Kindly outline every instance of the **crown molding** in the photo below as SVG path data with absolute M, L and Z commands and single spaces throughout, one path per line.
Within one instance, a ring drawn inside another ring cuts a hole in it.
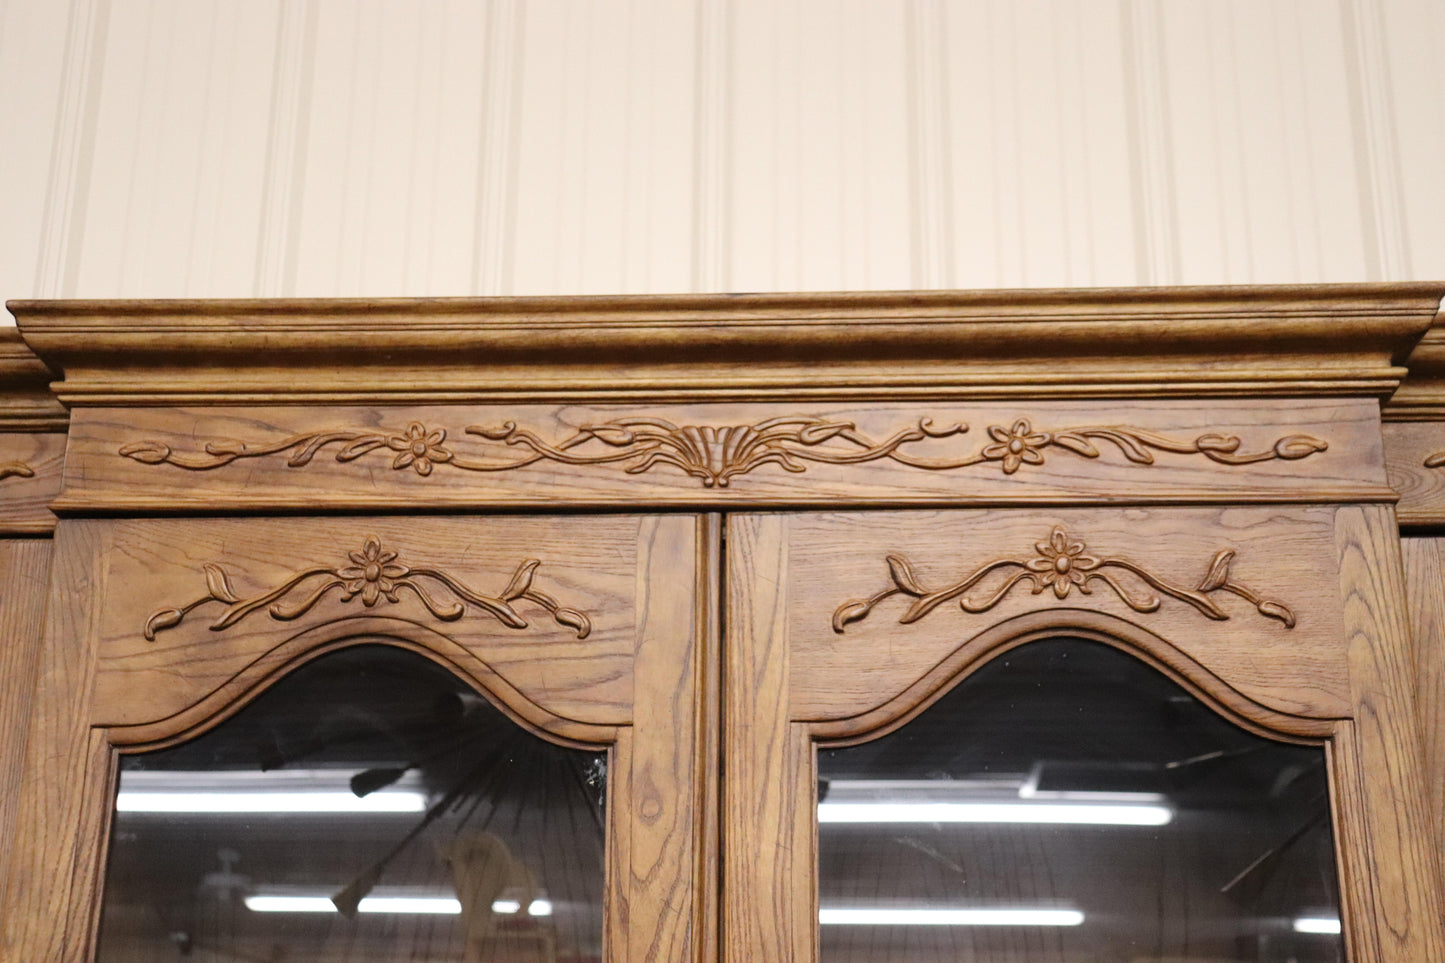
M 0 432 L 65 432 L 69 418 L 68 412 L 49 387 L 55 375 L 23 341 L 20 332 L 14 328 L 0 328 Z
M 1407 359 L 1408 376 L 1381 411 L 1383 420 L 1391 422 L 1445 421 L 1445 311 L 1441 312 L 1432 326 L 1419 341 Z
M 770 294 L 460 299 L 15 301 L 8 303 L 27 344 L 61 377 L 53 392 L 66 405 L 403 403 L 574 400 L 649 402 L 808 399 L 814 400 L 1335 396 L 1389 397 L 1403 380 L 1405 360 L 1439 314 L 1445 283 L 819 294 Z

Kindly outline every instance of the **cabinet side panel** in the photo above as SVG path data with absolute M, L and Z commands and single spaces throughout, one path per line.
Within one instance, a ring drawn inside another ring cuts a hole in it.
M 1396 522 L 1392 509 L 1380 507 L 1342 507 L 1336 514 L 1336 535 L 1355 726 L 1357 761 L 1363 798 L 1357 803 L 1365 818 L 1375 902 L 1370 918 L 1383 960 L 1445 960 L 1445 945 L 1434 853 L 1424 793 L 1416 712 L 1413 652 Z M 1367 922 L 1357 916 L 1355 926 Z
M 18 963 L 71 963 L 84 957 L 93 911 L 94 878 L 103 844 L 108 750 L 87 725 L 96 665 L 95 600 L 104 593 L 101 523 L 68 520 L 57 527 L 51 584 L 30 712 L 30 730 L 14 829 L 16 847 L 12 855 L 12 878 L 0 917 L 0 958 Z
M 1402 540 L 1402 553 L 1410 606 L 1412 635 L 1415 647 L 1416 694 L 1425 769 L 1425 791 L 1428 810 L 1433 816 L 1437 852 L 1445 853 L 1445 538 L 1410 538 Z M 1445 890 L 1445 861 L 1441 861 L 1442 886 Z
M 0 812 L 0 907 L 4 902 L 16 832 L 14 823 L 34 688 L 52 548 L 50 539 L 0 539 L 0 694 Z
M 727 525 L 727 612 L 723 683 L 723 827 L 722 958 L 725 963 L 789 963 L 793 958 L 792 888 L 794 884 L 793 813 L 811 797 L 799 798 L 789 771 L 794 761 L 788 712 L 789 673 L 787 631 L 786 520 L 774 515 L 731 516 Z

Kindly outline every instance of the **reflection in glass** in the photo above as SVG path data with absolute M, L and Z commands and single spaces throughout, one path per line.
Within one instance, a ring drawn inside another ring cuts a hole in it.
M 525 731 L 447 671 L 416 654 L 382 646 L 360 646 L 325 656 L 299 668 L 216 729 L 174 748 L 123 757 L 102 909 L 99 963 L 170 961 L 461 961 L 473 963 L 582 963 L 601 960 L 605 754 L 557 747 Z
M 1061 639 L 1026 644 L 985 665 L 915 719 L 889 735 L 855 747 L 819 751 L 820 938 L 822 963 L 963 963 L 1338 963 L 1344 959 L 1324 749 L 1267 741 L 1229 723 L 1168 678 L 1133 657 L 1096 642 Z

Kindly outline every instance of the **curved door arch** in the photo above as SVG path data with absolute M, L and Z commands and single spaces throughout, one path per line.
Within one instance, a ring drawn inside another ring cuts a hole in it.
M 1343 935 L 1355 963 L 1431 958 L 1437 954 L 1432 855 L 1410 841 L 1426 839 L 1418 767 L 1407 722 L 1380 710 L 1410 696 L 1409 637 L 1393 613 L 1400 565 L 1386 538 L 1394 521 L 1385 508 L 1327 507 L 904 511 L 732 516 L 727 539 L 730 575 L 724 677 L 724 888 L 722 938 L 726 963 L 765 959 L 813 963 L 819 951 L 818 800 L 820 749 L 898 738 L 968 684 L 968 675 L 1048 636 L 1075 635 L 1137 655 L 1225 719 L 1271 740 L 1322 747 L 1342 883 Z
M 391 640 L 354 637 L 321 650 L 313 648 L 225 720 L 164 750 L 123 753 L 110 837 L 97 960 L 124 961 L 182 952 L 205 958 L 289 956 L 319 961 L 362 957 L 601 961 L 605 890 L 605 791 L 609 752 L 569 748 L 521 725 L 452 668 Z
M 480 517 L 67 520 L 59 523 L 42 668 L 47 696 L 31 732 L 32 773 L 19 815 L 42 842 L 28 849 L 9 900 L 16 942 L 31 959 L 82 960 L 95 954 L 115 772 L 146 749 L 175 754 L 220 735 L 290 680 L 375 640 L 480 693 L 523 738 L 562 753 L 602 749 L 608 758 L 602 956 L 609 963 L 660 958 L 701 961 L 709 951 L 706 870 L 716 854 L 706 833 L 717 762 L 707 740 L 715 644 L 707 557 L 716 551 L 716 523 L 699 516 L 596 515 L 583 518 Z M 404 762 L 384 758 L 366 770 L 403 767 Z M 246 869 L 217 864 L 210 871 L 226 876 Z
M 1288 745 L 1246 732 L 1122 646 L 1059 632 L 998 650 L 902 727 L 844 748 L 821 748 L 817 755 L 820 958 L 824 963 L 900 958 L 918 961 L 978 958 L 1022 963 L 1186 958 L 1342 963 L 1344 947 L 1338 932 L 1340 899 L 1329 810 L 1326 754 L 1321 745 Z

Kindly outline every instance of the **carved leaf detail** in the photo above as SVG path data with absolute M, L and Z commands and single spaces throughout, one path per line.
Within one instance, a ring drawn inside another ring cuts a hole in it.
M 206 563 L 203 567 L 208 588 L 213 598 L 230 603 L 238 602 L 238 598 L 235 594 L 229 582 L 228 576 L 220 566 L 213 563 Z
M 158 464 L 168 461 L 172 453 L 169 446 L 156 442 L 139 442 L 126 445 L 119 449 L 119 454 L 146 464 Z
M 557 609 L 554 613 L 555 620 L 560 624 L 575 629 L 577 639 L 584 639 L 591 633 L 591 622 L 584 614 L 576 610 L 566 607 Z
M 236 593 L 228 573 L 215 562 L 202 565 L 207 594 L 181 607 L 164 608 L 150 615 L 144 626 L 145 639 L 153 641 L 157 633 L 179 625 L 193 608 L 210 603 L 226 603 L 209 629 L 221 632 L 263 608 L 273 620 L 286 621 L 296 619 L 316 606 L 330 591 L 338 590 L 343 604 L 359 597 L 365 607 L 400 602 L 399 589 L 409 589 L 434 617 L 448 622 L 459 618 L 471 607 L 487 613 L 509 628 L 526 629 L 529 622 L 508 603 L 522 598 L 550 612 L 559 624 L 573 629 L 580 640 L 591 632 L 591 621 L 577 609 L 561 607 L 555 600 L 532 587 L 540 561 L 528 558 L 518 565 L 500 598 L 479 594 L 443 571 L 426 568 L 410 568 L 397 562 L 397 553 L 385 551 L 376 535 L 367 537 L 360 551 L 350 552 L 345 563 L 300 570 L 270 589 L 245 598 Z M 437 599 L 428 588 L 451 593 L 452 598 Z
M 146 464 L 165 464 L 196 471 L 211 470 L 238 460 L 284 454 L 287 467 L 303 468 L 329 446 L 337 446 L 335 460 L 346 464 L 381 449 L 393 454 L 389 467 L 429 478 L 438 465 L 470 473 L 516 470 L 544 461 L 570 465 L 613 465 L 630 474 L 642 474 L 664 466 L 698 479 L 706 487 L 728 488 L 730 480 L 769 465 L 800 473 L 811 464 L 851 465 L 887 459 L 912 468 L 935 471 L 955 470 L 992 462 L 1006 475 L 1045 463 L 1044 451 L 1055 447 L 1085 458 L 1102 458 L 1100 441 L 1114 447 L 1130 464 L 1153 465 L 1158 451 L 1181 455 L 1201 455 L 1219 464 L 1242 465 L 1275 459 L 1296 460 L 1328 449 L 1324 441 L 1300 434 L 1279 438 L 1270 448 L 1241 454 L 1241 438 L 1210 431 L 1192 439 L 1180 439 L 1129 426 L 1078 426 L 1052 431 L 1035 431 L 1028 419 L 988 427 L 990 442 L 970 453 L 931 458 L 917 453 L 919 444 L 965 433 L 969 427 L 961 422 L 939 425 L 927 416 L 879 441 L 867 436 L 852 422 L 812 416 L 783 416 L 743 425 L 680 425 L 658 418 L 636 417 L 583 426 L 570 436 L 553 442 L 512 422 L 467 426 L 466 434 L 488 443 L 475 458 L 444 445 L 448 432 L 411 421 L 403 431 L 342 429 L 297 434 L 265 446 L 218 440 L 204 445 L 202 454 L 178 453 L 159 441 L 146 441 L 122 446 L 118 454 Z
M 1297 460 L 1319 452 L 1327 450 L 1328 445 L 1324 441 L 1303 435 L 1295 435 L 1284 438 L 1275 443 L 1274 450 L 1279 458 L 1287 460 Z
M 1290 609 L 1277 602 L 1265 600 L 1256 607 L 1262 615 L 1280 620 L 1288 628 L 1293 628 L 1295 624 L 1295 617 Z
M 149 641 L 154 641 L 157 632 L 175 626 L 182 621 L 184 614 L 180 609 L 172 608 L 167 608 L 154 613 L 148 618 L 144 628 L 144 637 Z
M 933 591 L 922 586 L 907 559 L 900 555 L 885 556 L 892 584 L 868 600 L 849 600 L 833 611 L 832 628 L 842 634 L 845 626 L 868 616 L 876 605 L 894 595 L 909 595 L 913 600 L 899 617 L 900 624 L 910 624 L 925 617 L 940 605 L 955 598 L 966 613 L 982 613 L 1001 603 L 1019 583 L 1026 583 L 1034 596 L 1049 592 L 1061 601 L 1076 590 L 1083 595 L 1093 595 L 1093 585 L 1102 584 L 1135 612 L 1150 613 L 1160 608 L 1161 598 L 1139 588 L 1140 584 L 1187 604 L 1212 620 L 1227 620 L 1230 616 L 1210 595 L 1221 591 L 1240 596 L 1254 604 L 1259 614 L 1280 621 L 1287 629 L 1296 626 L 1294 613 L 1280 602 L 1263 598 L 1232 578 L 1231 568 L 1237 553 L 1232 549 L 1222 549 L 1213 556 L 1197 588 L 1191 590 L 1125 558 L 1090 555 L 1084 541 L 1068 534 L 1063 527 L 1055 527 L 1047 540 L 1036 542 L 1034 558 L 1003 557 L 986 563 L 952 585 Z M 971 597 L 968 592 L 981 584 L 992 586 Z M 998 572 L 1007 573 L 1000 584 L 994 574 Z
M 512 600 L 520 597 L 530 589 L 535 571 L 540 564 L 539 560 L 527 560 L 519 567 L 509 583 L 500 595 L 502 599 Z
M 832 626 L 835 632 L 842 633 L 847 624 L 863 619 L 869 614 L 871 607 L 867 601 L 861 600 L 854 600 L 843 604 L 836 609 L 832 618 Z
M 919 586 L 915 575 L 908 560 L 900 556 L 890 554 L 886 559 L 893 580 L 898 587 L 910 594 L 921 595 L 926 593 Z
M 1216 590 L 1228 582 L 1230 565 L 1235 555 L 1235 551 L 1226 549 L 1216 553 L 1204 578 L 1199 585 L 1197 590 L 1201 592 L 1208 592 Z

